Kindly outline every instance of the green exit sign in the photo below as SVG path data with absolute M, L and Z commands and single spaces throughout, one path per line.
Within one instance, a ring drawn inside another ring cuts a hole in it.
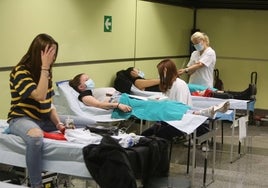
M 112 32 L 112 16 L 104 16 L 104 32 Z

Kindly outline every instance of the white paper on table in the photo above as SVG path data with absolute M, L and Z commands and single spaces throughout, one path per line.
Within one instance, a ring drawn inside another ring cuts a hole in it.
M 209 118 L 204 116 L 198 115 L 196 115 L 188 113 L 186 114 L 184 114 L 182 119 L 180 120 L 170 121 L 166 121 L 168 124 L 176 128 L 181 131 L 186 133 L 189 134 L 193 133 L 194 131 L 195 130 Z

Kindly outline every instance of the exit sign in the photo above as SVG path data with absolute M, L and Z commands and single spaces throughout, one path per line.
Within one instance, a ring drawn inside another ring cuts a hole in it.
M 112 32 L 112 16 L 104 16 L 104 32 Z

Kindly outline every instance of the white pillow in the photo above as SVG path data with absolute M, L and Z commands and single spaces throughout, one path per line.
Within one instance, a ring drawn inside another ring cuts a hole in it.
M 143 91 L 139 89 L 134 85 L 132 85 L 131 90 L 131 94 L 139 96 L 150 97 L 148 96 L 158 95 L 162 95 L 162 92 L 157 92 L 147 91 Z
M 60 99 L 61 105 L 63 105 L 67 110 L 68 113 L 69 111 L 69 115 L 74 115 L 86 117 L 93 117 L 99 115 L 107 115 L 107 114 L 111 115 L 111 110 L 107 110 L 94 107 L 86 106 L 85 104 L 78 100 L 79 93 L 75 91 L 72 87 L 69 86 L 69 82 L 67 81 L 63 82 L 58 82 L 57 86 L 58 86 L 59 97 Z M 97 89 L 92 93 L 94 94 L 95 92 L 98 98 L 104 97 L 101 94 L 102 91 L 111 91 L 111 89 L 108 90 L 104 88 L 99 90 Z M 55 104 L 59 105 L 58 103 Z

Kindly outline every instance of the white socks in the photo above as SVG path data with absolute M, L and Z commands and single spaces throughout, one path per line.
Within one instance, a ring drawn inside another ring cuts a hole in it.
M 214 117 L 216 112 L 220 112 L 224 113 L 229 109 L 230 105 L 229 101 L 224 101 L 226 102 L 223 102 L 217 105 L 209 107 L 209 108 L 204 109 L 194 112 L 194 114 L 198 115 L 202 115 L 207 117 L 212 118 Z
M 230 106 L 230 102 L 228 101 L 224 101 L 226 102 L 223 102 L 217 105 L 213 106 L 214 107 L 214 111 L 216 112 L 220 112 L 224 113 L 228 110 Z

